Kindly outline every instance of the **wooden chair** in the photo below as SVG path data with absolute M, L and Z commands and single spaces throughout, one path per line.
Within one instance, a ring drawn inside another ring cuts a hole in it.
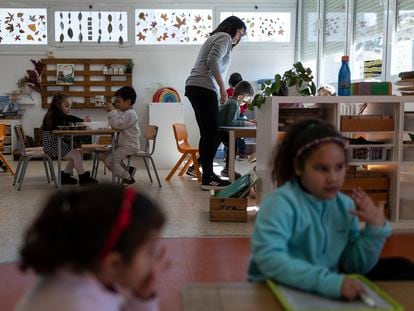
M 33 159 L 42 159 L 44 164 L 45 171 L 48 183 L 50 183 L 50 180 L 53 180 L 56 188 L 57 188 L 57 184 L 52 158 L 44 152 L 43 147 L 36 147 L 26 148 L 25 143 L 25 138 L 22 126 L 16 125 L 14 128 L 17 139 L 17 143 L 20 154 L 20 158 L 17 166 L 16 171 L 13 182 L 13 186 L 18 182 L 19 184 L 18 189 L 20 192 L 24 178 L 29 161 Z M 50 178 L 49 175 L 49 169 L 50 171 Z
M 188 142 L 188 133 L 185 124 L 179 123 L 175 123 L 172 125 L 178 151 L 183 154 L 178 161 L 171 170 L 168 175 L 165 179 L 166 181 L 170 180 L 176 171 L 185 159 L 189 156 L 189 158 L 181 170 L 178 175 L 181 176 L 183 175 L 191 164 L 194 163 L 194 167 L 197 178 L 200 183 L 201 181 L 201 175 L 199 169 L 199 164 L 197 158 L 198 148 L 190 146 Z
M 6 167 L 11 173 L 13 175 L 15 175 L 15 173 L 13 169 L 7 160 L 4 156 L 1 151 L 3 150 L 6 134 L 6 125 L 4 124 L 0 124 L 0 161 L 3 162 Z
M 101 157 L 102 154 L 107 152 L 111 149 L 108 147 L 112 144 L 112 140 L 111 136 L 100 136 L 97 144 L 83 144 L 81 145 L 81 149 L 82 153 L 92 153 L 92 164 L 91 177 L 95 179 L 97 178 L 98 168 L 99 170 L 99 164 Z M 104 174 L 106 174 L 106 166 L 104 166 Z
M 139 151 L 136 153 L 128 157 L 128 162 L 127 166 L 129 170 L 130 165 L 130 161 L 132 157 L 142 158 L 144 162 L 149 178 L 152 184 L 153 180 L 148 165 L 147 160 L 151 161 L 151 164 L 155 173 L 158 183 L 159 187 L 161 187 L 161 184 L 157 170 L 152 156 L 155 150 L 157 134 L 158 132 L 158 126 L 153 125 L 149 125 L 146 129 L 144 134 L 145 140 L 146 138 L 145 148 L 143 151 Z

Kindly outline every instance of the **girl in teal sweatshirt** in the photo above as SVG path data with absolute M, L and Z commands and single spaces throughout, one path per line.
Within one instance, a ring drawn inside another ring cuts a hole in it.
M 307 291 L 334 298 L 355 299 L 364 291 L 362 284 L 346 275 L 353 273 L 365 274 L 371 270 L 377 262 L 386 239 L 391 234 L 391 227 L 384 215 L 384 206 L 375 205 L 371 198 L 360 189 L 355 189 L 350 197 L 340 192 L 345 179 L 346 169 L 346 140 L 330 125 L 319 120 L 309 119 L 297 123 L 290 128 L 279 148 L 275 158 L 272 174 L 273 181 L 282 186 L 269 194 L 262 204 L 258 214 L 252 238 L 252 254 L 248 271 L 250 281 L 263 281 L 268 278 L 274 279 L 278 282 Z M 365 229 L 359 230 L 359 219 L 366 222 Z

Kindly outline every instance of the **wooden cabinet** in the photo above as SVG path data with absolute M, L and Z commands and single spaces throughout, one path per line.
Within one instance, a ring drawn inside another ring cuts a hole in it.
M 132 86 L 132 73 L 125 73 L 125 67 L 130 59 L 75 59 L 67 58 L 63 59 L 52 58 L 40 60 L 46 65 L 41 74 L 41 87 L 42 107 L 47 108 L 54 94 L 59 92 L 68 95 L 72 100 L 72 108 L 97 108 L 95 102 L 103 98 L 103 102 L 110 102 L 116 90 L 123 86 Z M 67 84 L 57 83 L 57 68 L 58 64 L 64 64 L 73 65 L 74 73 L 74 79 L 73 83 Z M 105 72 L 104 67 L 107 69 Z
M 345 136 L 357 142 L 351 144 L 348 149 L 349 165 L 361 169 L 360 175 L 355 175 L 347 179 L 344 190 L 348 191 L 351 186 L 360 183 L 370 191 L 374 201 L 386 201 L 388 216 L 392 222 L 394 228 L 405 229 L 414 229 L 414 145 L 409 134 L 414 134 L 414 112 L 407 112 L 409 103 L 414 103 L 414 96 L 333 96 L 331 97 L 271 97 L 257 112 L 257 143 L 256 148 L 257 164 L 256 168 L 259 179 L 258 186 L 258 194 L 259 200 L 273 188 L 270 178 L 270 169 L 269 164 L 273 149 L 282 133 L 278 131 L 279 125 L 280 103 L 294 103 L 317 104 L 322 110 L 322 118 L 331 123 Z M 355 116 L 361 105 L 365 106 L 365 110 L 362 116 Z M 363 176 L 368 179 L 361 178 L 365 170 L 371 172 L 372 176 Z

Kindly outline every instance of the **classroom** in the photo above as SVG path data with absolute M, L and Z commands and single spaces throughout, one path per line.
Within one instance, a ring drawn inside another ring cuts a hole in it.
M 153 241 L 164 267 L 149 299 L 158 305 L 151 309 L 137 307 L 130 310 L 307 310 L 293 307 L 303 292 L 289 295 L 284 284 L 330 298 L 359 299 L 367 293 L 356 284 L 363 284 L 396 310 L 413 310 L 414 274 L 414 80 L 414 0 L 198 0 L 184 1 L 78 0 L 71 2 L 60 0 L 0 1 L 0 280 L 0 310 L 29 310 L 20 301 L 38 282 L 38 270 L 22 259 L 30 232 L 44 207 L 62 197 L 62 216 L 76 204 L 63 198 L 86 190 L 90 206 L 109 206 L 111 191 L 124 193 L 114 226 L 105 231 L 105 260 L 119 248 L 118 240 L 135 221 L 131 217 L 125 230 L 120 221 L 125 206 L 143 204 L 158 206 L 163 215 L 153 224 L 160 238 Z M 327 288 L 320 288 L 309 279 L 318 279 L 323 273 L 287 272 L 297 259 L 297 268 L 307 261 L 324 266 L 334 276 L 323 281 Z M 310 204 L 311 210 L 295 214 L 297 205 L 284 214 L 275 204 Z M 360 253 L 337 242 L 333 239 L 357 239 Z M 103 224 L 107 216 L 104 211 L 93 216 L 91 224 Z M 282 256 L 268 263 L 265 251 Z M 363 275 L 372 281 L 365 284 L 365 278 L 347 277 L 348 273 Z M 112 282 L 100 291 L 117 291 Z M 359 263 L 345 261 L 345 252 L 351 257 Z M 323 212 L 333 204 L 338 212 Z M 280 258 L 293 255 L 291 264 Z M 329 153 L 341 156 L 322 156 L 329 146 Z M 276 290 L 264 280 L 277 283 Z M 102 195 L 93 191 L 97 183 Z M 307 221 L 313 228 L 303 229 Z M 269 226 L 281 226 L 272 231 Z

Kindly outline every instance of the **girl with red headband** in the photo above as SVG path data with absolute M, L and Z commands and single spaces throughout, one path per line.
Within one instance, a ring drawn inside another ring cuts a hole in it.
M 20 302 L 16 310 L 22 311 L 75 310 L 158 310 L 155 287 L 158 274 L 167 267 L 163 249 L 157 252 L 157 240 L 165 219 L 159 207 L 144 195 L 136 192 L 131 188 L 126 189 L 113 185 L 100 185 L 95 187 L 56 193 L 51 197 L 43 210 L 28 230 L 21 251 L 20 268 L 24 271 L 32 268 L 40 277 L 35 285 Z

